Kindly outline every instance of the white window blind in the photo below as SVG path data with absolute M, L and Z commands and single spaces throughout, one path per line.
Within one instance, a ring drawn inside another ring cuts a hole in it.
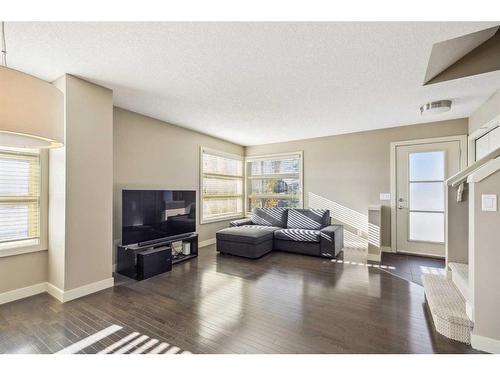
M 40 236 L 40 155 L 35 152 L 17 152 L 4 149 L 0 149 L 0 245 L 4 245 L 18 241 L 29 240 L 39 240 Z
M 243 216 L 243 162 L 242 157 L 207 149 L 201 149 L 201 164 L 202 173 L 201 180 L 201 187 L 202 223 Z
M 246 159 L 246 172 L 247 176 L 246 185 L 246 208 L 247 212 L 251 212 L 255 207 L 264 208 L 277 207 L 302 208 L 303 204 L 302 195 L 302 152 L 295 152 L 297 153 L 270 155 L 263 157 L 250 157 Z

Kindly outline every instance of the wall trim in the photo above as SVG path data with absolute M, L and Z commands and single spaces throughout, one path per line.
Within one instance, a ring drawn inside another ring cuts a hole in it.
M 113 277 L 105 279 L 76 288 L 68 290 L 69 291 L 64 291 L 63 298 L 62 302 L 66 302 L 100 291 L 114 286 L 114 279 Z
M 66 302 L 106 289 L 114 286 L 114 279 L 112 276 L 111 278 L 105 279 L 76 288 L 64 291 L 59 288 L 48 282 L 46 283 L 46 287 L 45 291 L 53 297 L 62 302 Z
M 397 250 L 396 253 L 403 254 L 411 255 L 415 255 L 430 258 L 446 260 L 446 256 L 444 255 L 445 256 L 434 254 L 424 253 L 408 251 L 401 250 Z
M 484 351 L 489 353 L 500 354 L 500 340 L 495 339 L 484 336 L 476 335 L 471 333 L 471 346 L 475 349 Z
M 379 254 L 367 254 L 367 260 L 370 261 L 380 262 L 381 260 L 381 253 Z
M 63 291 L 57 287 L 52 284 L 48 282 L 46 284 L 46 292 L 53 297 L 61 302 L 65 302 L 63 300 L 64 295 L 64 291 Z
M 35 245 L 23 246 L 18 246 L 7 248 L 1 249 L 0 247 L 0 258 L 2 257 L 6 257 L 19 255 L 43 251 L 47 251 L 47 248 L 43 248 L 38 244 L 33 244 Z M 23 241 L 18 241 L 21 242 L 25 242 Z
M 212 238 L 204 241 L 200 241 L 198 246 L 201 248 L 201 247 L 205 247 L 211 245 L 216 244 L 216 238 Z
M 0 305 L 35 295 L 46 292 L 47 287 L 45 282 L 36 284 L 21 288 L 12 290 L 6 292 L 0 293 Z
M 466 302 L 465 306 L 466 310 L 466 313 L 468 317 L 471 321 L 474 321 L 474 317 L 473 308 L 471 304 L 467 301 Z

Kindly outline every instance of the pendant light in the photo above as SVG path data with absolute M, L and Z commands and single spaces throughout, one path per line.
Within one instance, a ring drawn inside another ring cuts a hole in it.
M 2 56 L 0 70 L 0 146 L 23 148 L 46 148 L 62 146 L 64 141 L 64 125 L 63 94 L 54 85 L 25 73 L 7 67 L 7 51 L 5 37 L 5 25 L 2 21 L 1 29 Z

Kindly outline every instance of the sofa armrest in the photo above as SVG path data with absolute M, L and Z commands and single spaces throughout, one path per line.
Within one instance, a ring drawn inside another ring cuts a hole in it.
M 344 246 L 343 237 L 343 225 L 331 225 L 321 229 L 320 232 L 321 237 L 320 242 L 320 251 L 322 256 L 329 257 L 336 257 L 342 250 Z
M 234 220 L 230 222 L 230 226 L 233 227 L 235 227 L 245 225 L 253 225 L 253 223 L 251 219 L 249 218 L 244 218 L 242 219 Z

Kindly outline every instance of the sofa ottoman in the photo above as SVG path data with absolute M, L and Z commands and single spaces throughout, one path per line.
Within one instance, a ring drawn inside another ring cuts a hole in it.
M 273 236 L 274 231 L 281 228 L 274 227 L 255 226 L 230 227 L 221 230 L 216 233 L 217 245 L 217 249 L 220 253 L 234 255 L 253 259 L 258 258 L 272 251 L 273 247 Z

